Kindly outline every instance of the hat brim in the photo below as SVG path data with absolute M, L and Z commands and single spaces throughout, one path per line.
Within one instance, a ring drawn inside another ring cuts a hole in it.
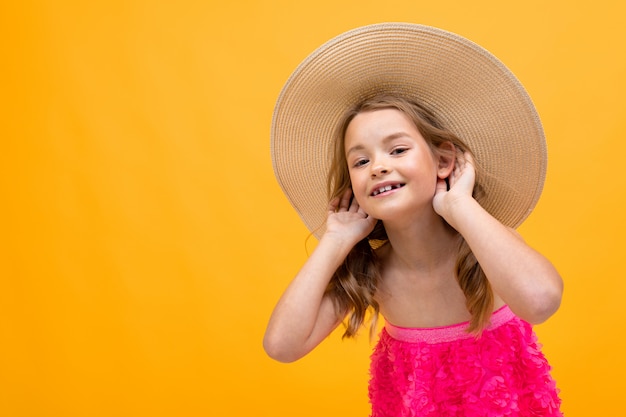
M 275 106 L 271 129 L 271 152 L 275 175 L 282 189 L 308 229 L 319 238 L 323 232 L 328 203 L 326 193 L 326 177 L 330 162 L 329 145 L 340 118 L 346 109 L 368 98 L 384 93 L 397 95 L 415 100 L 431 111 L 445 127 L 453 132 L 469 146 L 477 161 L 488 174 L 482 184 L 486 192 L 482 206 L 505 225 L 516 228 L 525 220 L 537 203 L 543 188 L 547 164 L 546 142 L 541 122 L 529 96 L 517 78 L 495 56 L 476 44 L 456 34 L 428 26 L 404 23 L 382 23 L 355 29 L 342 34 L 319 47 L 297 67 L 285 84 Z

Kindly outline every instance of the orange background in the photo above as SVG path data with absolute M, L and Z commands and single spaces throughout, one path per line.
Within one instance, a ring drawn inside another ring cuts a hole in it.
M 408 21 L 436 26 L 461 34 L 489 49 L 517 74 L 533 98 L 544 123 L 549 147 L 548 176 L 542 200 L 519 232 L 556 263 L 567 287 L 561 309 L 551 320 L 537 328 L 561 390 L 567 416 L 625 415 L 624 300 L 626 282 L 623 268 L 626 196 L 623 161 L 626 150 L 626 32 L 622 29 L 626 8 L 622 1 L 399 1 L 188 1 L 41 1 L 4 2 L 0 7 L 1 140 L 0 169 L 2 247 L 0 253 L 0 416 L 366 416 L 369 409 L 366 394 L 368 357 L 371 347 L 366 337 L 341 343 L 338 331 L 300 362 L 284 366 L 269 359 L 260 347 L 265 324 L 277 298 L 306 257 L 304 228 L 274 181 L 269 152 L 269 130 L 274 102 L 289 73 L 317 46 L 347 29 L 382 21 Z

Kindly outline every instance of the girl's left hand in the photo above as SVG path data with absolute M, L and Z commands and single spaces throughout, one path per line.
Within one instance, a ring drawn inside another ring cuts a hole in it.
M 465 152 L 457 157 L 455 163 L 455 167 L 447 179 L 447 184 L 445 179 L 438 178 L 435 194 L 433 201 L 433 205 L 435 212 L 447 220 L 454 208 L 468 198 L 472 198 L 475 181 L 475 173 L 474 162 L 471 154 Z

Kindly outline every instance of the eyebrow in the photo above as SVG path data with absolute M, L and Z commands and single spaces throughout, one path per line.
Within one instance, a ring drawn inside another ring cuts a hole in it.
M 400 132 L 393 133 L 383 138 L 382 141 L 385 144 L 399 138 L 404 137 L 409 137 L 408 133 L 407 133 L 403 131 L 398 131 Z M 351 153 L 357 151 L 362 150 L 365 148 L 362 144 L 357 144 L 346 151 L 346 156 L 347 156 Z

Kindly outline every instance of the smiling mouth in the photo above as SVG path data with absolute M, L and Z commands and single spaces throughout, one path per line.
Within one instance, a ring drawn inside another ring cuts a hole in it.
M 404 186 L 404 184 L 395 184 L 393 185 L 389 185 L 381 187 L 377 189 L 372 192 L 371 196 L 376 196 L 385 192 L 400 188 Z

